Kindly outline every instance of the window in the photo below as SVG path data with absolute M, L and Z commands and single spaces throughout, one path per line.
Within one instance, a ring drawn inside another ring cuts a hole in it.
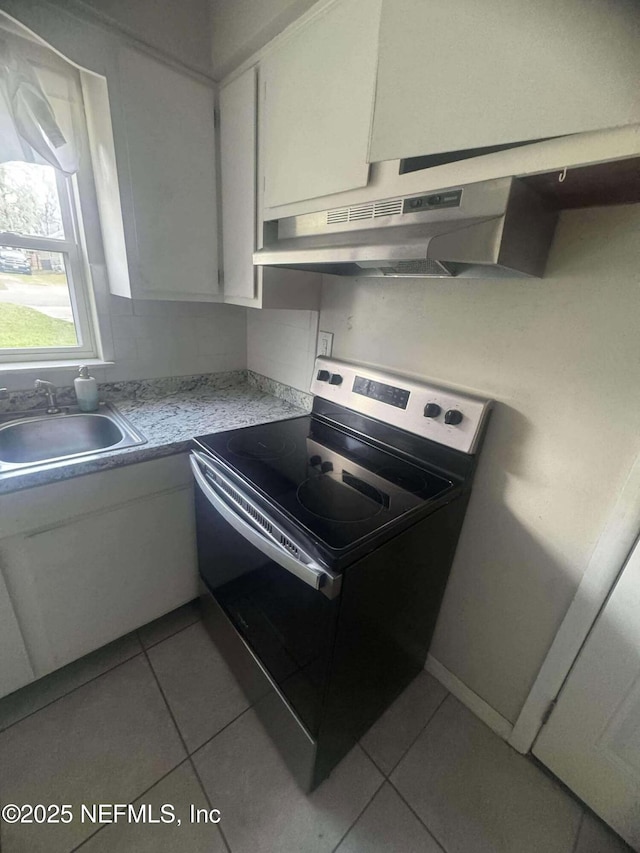
M 0 362 L 23 362 L 37 360 L 79 360 L 96 356 L 98 352 L 81 244 L 76 175 L 66 173 L 45 160 L 59 158 L 73 137 L 77 157 L 84 141 L 84 134 L 78 125 L 83 119 L 79 80 L 74 69 L 41 47 L 11 37 L 11 61 L 16 55 L 29 64 L 28 73 L 33 71 L 55 119 L 47 128 L 46 145 L 52 140 L 59 150 L 41 157 L 42 141 L 31 132 L 30 144 L 37 146 L 34 150 L 23 142 L 25 134 L 15 103 L 6 111 L 12 81 L 1 91 L 5 98 L 5 118 L 10 115 L 22 136 L 15 135 L 14 149 L 21 145 L 26 159 L 7 159 L 13 149 L 3 143 L 0 171 Z M 68 158 L 62 165 L 77 171 L 77 164 L 70 167 Z M 39 122 L 38 109 L 31 111 Z M 55 140 L 54 131 L 60 134 Z

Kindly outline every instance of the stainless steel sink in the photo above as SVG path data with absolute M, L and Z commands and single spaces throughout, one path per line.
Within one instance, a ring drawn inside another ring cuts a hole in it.
M 102 404 L 96 413 L 83 413 L 76 407 L 66 407 L 58 414 L 46 414 L 40 410 L 28 413 L 14 413 L 0 417 L 0 475 L 5 472 L 50 462 L 54 462 L 143 444 L 147 440 L 110 404 Z

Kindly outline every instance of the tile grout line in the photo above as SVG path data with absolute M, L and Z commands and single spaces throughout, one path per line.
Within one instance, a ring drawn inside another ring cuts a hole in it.
M 337 853 L 338 849 L 349 833 L 357 823 L 367 809 L 371 804 L 375 798 L 387 781 L 386 777 L 383 776 L 382 780 L 370 798 L 359 812 L 355 818 L 341 837 L 335 847 L 333 847 L 331 853 Z
M 134 798 L 129 801 L 128 805 L 135 803 L 135 801 L 140 799 L 150 792 L 154 787 L 163 781 L 172 773 L 188 761 L 188 756 L 165 773 L 157 780 L 152 783 L 148 788 Z M 69 853 L 76 853 L 76 851 L 82 848 L 90 839 L 94 838 L 97 834 L 111 826 L 116 824 L 105 823 L 100 826 L 92 833 L 84 839 L 75 847 Z
M 376 768 L 383 776 L 385 780 L 388 778 L 387 774 L 382 767 L 380 767 L 373 756 L 368 752 L 366 748 L 361 741 L 357 741 L 358 744 L 362 750 L 369 760 L 373 763 Z
M 389 778 L 396 769 L 407 754 L 413 747 L 429 726 L 434 718 L 451 694 L 447 691 L 445 695 L 428 717 L 425 723 L 407 748 L 389 772 Z
M 201 617 L 198 613 L 194 621 L 182 626 L 171 633 L 154 642 L 146 645 L 140 636 L 140 632 L 146 625 L 136 630 L 140 642 L 143 649 L 150 649 L 176 636 L 183 631 L 191 627 L 201 621 Z
M 444 844 L 434 833 L 416 811 L 403 795 L 391 779 L 389 777 L 388 781 L 398 796 L 434 840 L 439 846 L 444 853 L 448 853 L 448 851 Z
M 188 760 L 196 778 L 205 799 L 211 810 L 214 806 L 204 785 L 193 760 L 193 756 L 189 754 Z M 220 814 L 220 822 L 216 827 L 228 852 L 228 853 L 232 853 L 230 845 L 222 828 L 222 814 Z
M 402 799 L 429 834 L 443 850 L 443 853 L 447 853 L 444 847 L 435 837 L 426 825 L 406 802 L 389 777 L 426 729 L 438 711 L 442 706 L 450 694 L 447 690 L 444 696 L 432 711 L 416 736 L 407 747 L 388 773 L 383 770 L 362 744 L 358 740 L 358 745 L 384 778 L 372 796 L 340 839 L 337 845 L 333 848 L 332 853 L 337 853 L 339 847 L 364 813 L 371 804 L 385 783 L 389 783 Z
M 220 729 L 201 744 L 188 753 L 191 757 L 201 750 L 210 743 L 230 726 L 242 717 L 244 714 L 253 709 L 253 704 L 246 707 L 231 720 Z
M 442 841 L 437 837 L 429 826 L 416 811 L 391 778 L 392 774 L 409 751 L 428 727 L 446 700 L 451 695 L 449 691 L 434 710 L 426 723 L 411 744 L 396 763 L 387 776 L 387 780 L 402 801 L 443 851 L 443 853 L 448 853 L 448 849 Z M 571 853 L 576 853 L 582 826 L 586 812 L 583 807 L 581 814 L 573 844 L 572 843 Z M 552 774 L 547 774 L 551 779 L 557 781 Z M 579 799 L 577 804 L 582 805 Z M 572 795 L 574 799 L 576 795 Z
M 415 737 L 402 753 L 400 757 L 394 764 L 392 768 L 387 772 L 378 765 L 374 757 L 367 751 L 366 747 L 359 742 L 364 752 L 376 766 L 385 777 L 389 778 L 409 751 L 414 745 L 427 728 L 450 694 L 447 690 L 447 694 L 443 697 L 433 710 Z
M 160 693 L 169 715 L 185 752 L 185 756 L 187 759 L 190 755 L 189 750 L 184 739 L 168 701 L 148 654 L 147 649 L 143 649 L 143 654 L 151 673 Z
M 449 695 L 448 690 L 445 695 L 436 706 L 428 717 L 416 736 L 407 747 L 388 773 L 378 765 L 374 757 L 370 755 L 366 748 L 358 740 L 358 745 L 384 778 L 370 799 L 340 839 L 337 845 L 333 848 L 332 853 L 337 853 L 338 849 L 348 834 L 353 828 L 387 781 L 391 785 L 403 802 L 407 803 L 397 790 L 389 778 L 404 757 L 413 746 L 428 726 Z M 406 804 L 425 829 L 441 848 L 446 853 L 445 849 L 411 807 Z
M 56 702 L 70 695 L 81 688 L 106 675 L 124 664 L 129 662 L 146 651 L 146 649 L 139 633 L 141 629 L 136 629 L 128 634 L 135 634 L 140 649 L 124 660 L 117 663 L 100 673 L 65 692 L 38 708 L 21 717 L 0 730 L 0 735 L 19 723 L 42 711 L 52 705 Z M 184 626 L 173 633 L 149 646 L 148 648 L 153 648 L 163 642 L 175 636 L 200 621 L 200 616 L 194 622 Z M 36 679 L 23 687 L 25 688 L 37 683 L 39 679 Z M 102 646 L 95 650 L 96 653 L 107 646 Z M 60 670 L 55 670 L 51 673 L 47 674 L 44 678 Z M 117 639 L 111 642 L 118 642 Z M 72 661 L 69 665 L 76 661 Z
M 438 845 L 442 849 L 443 853 L 448 853 L 445 846 L 424 821 L 405 798 L 391 779 L 391 775 L 426 730 L 434 718 L 437 713 L 451 694 L 447 691 L 445 695 L 437 705 L 429 716 L 427 720 L 411 743 L 396 762 L 388 774 L 385 774 L 385 779 L 407 807 Z
M 143 654 L 144 650 L 142 646 L 140 650 L 118 663 L 67 691 L 49 702 L 21 717 L 0 730 L 0 734 L 7 732 L 14 726 L 28 719 L 85 686 L 99 679 Z M 36 683 L 38 679 L 24 686 L 26 687 Z M 129 633 L 135 633 L 138 640 L 137 635 L 137 631 Z M 57 671 L 54 670 L 52 674 Z
M 189 763 L 196 777 L 198 783 L 207 803 L 213 808 L 212 804 L 193 761 L 192 755 L 181 732 L 176 719 L 157 675 L 154 669 L 146 649 L 144 649 L 144 655 L 161 695 L 171 719 L 185 751 L 186 755 L 186 759 Z M 217 828 L 229 853 L 231 853 L 231 849 L 219 824 L 218 823 Z

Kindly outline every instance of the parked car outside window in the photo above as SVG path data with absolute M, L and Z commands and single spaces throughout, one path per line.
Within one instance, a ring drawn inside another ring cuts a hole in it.
M 22 274 L 31 275 L 31 262 L 26 253 L 18 249 L 7 247 L 0 247 L 0 271 L 7 272 L 13 272 Z

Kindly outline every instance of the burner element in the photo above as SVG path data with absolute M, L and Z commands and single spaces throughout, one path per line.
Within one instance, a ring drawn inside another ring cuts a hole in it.
M 231 437 L 227 444 L 228 450 L 235 455 L 247 459 L 277 459 L 292 453 L 296 446 L 272 434 L 267 435 L 251 431 L 250 435 L 241 433 Z
M 343 472 L 342 476 L 332 473 L 320 474 L 308 479 L 299 486 L 297 492 L 298 501 L 308 511 L 321 518 L 340 523 L 351 523 L 365 521 L 379 514 L 387 504 L 383 495 L 375 488 L 357 478 Z

